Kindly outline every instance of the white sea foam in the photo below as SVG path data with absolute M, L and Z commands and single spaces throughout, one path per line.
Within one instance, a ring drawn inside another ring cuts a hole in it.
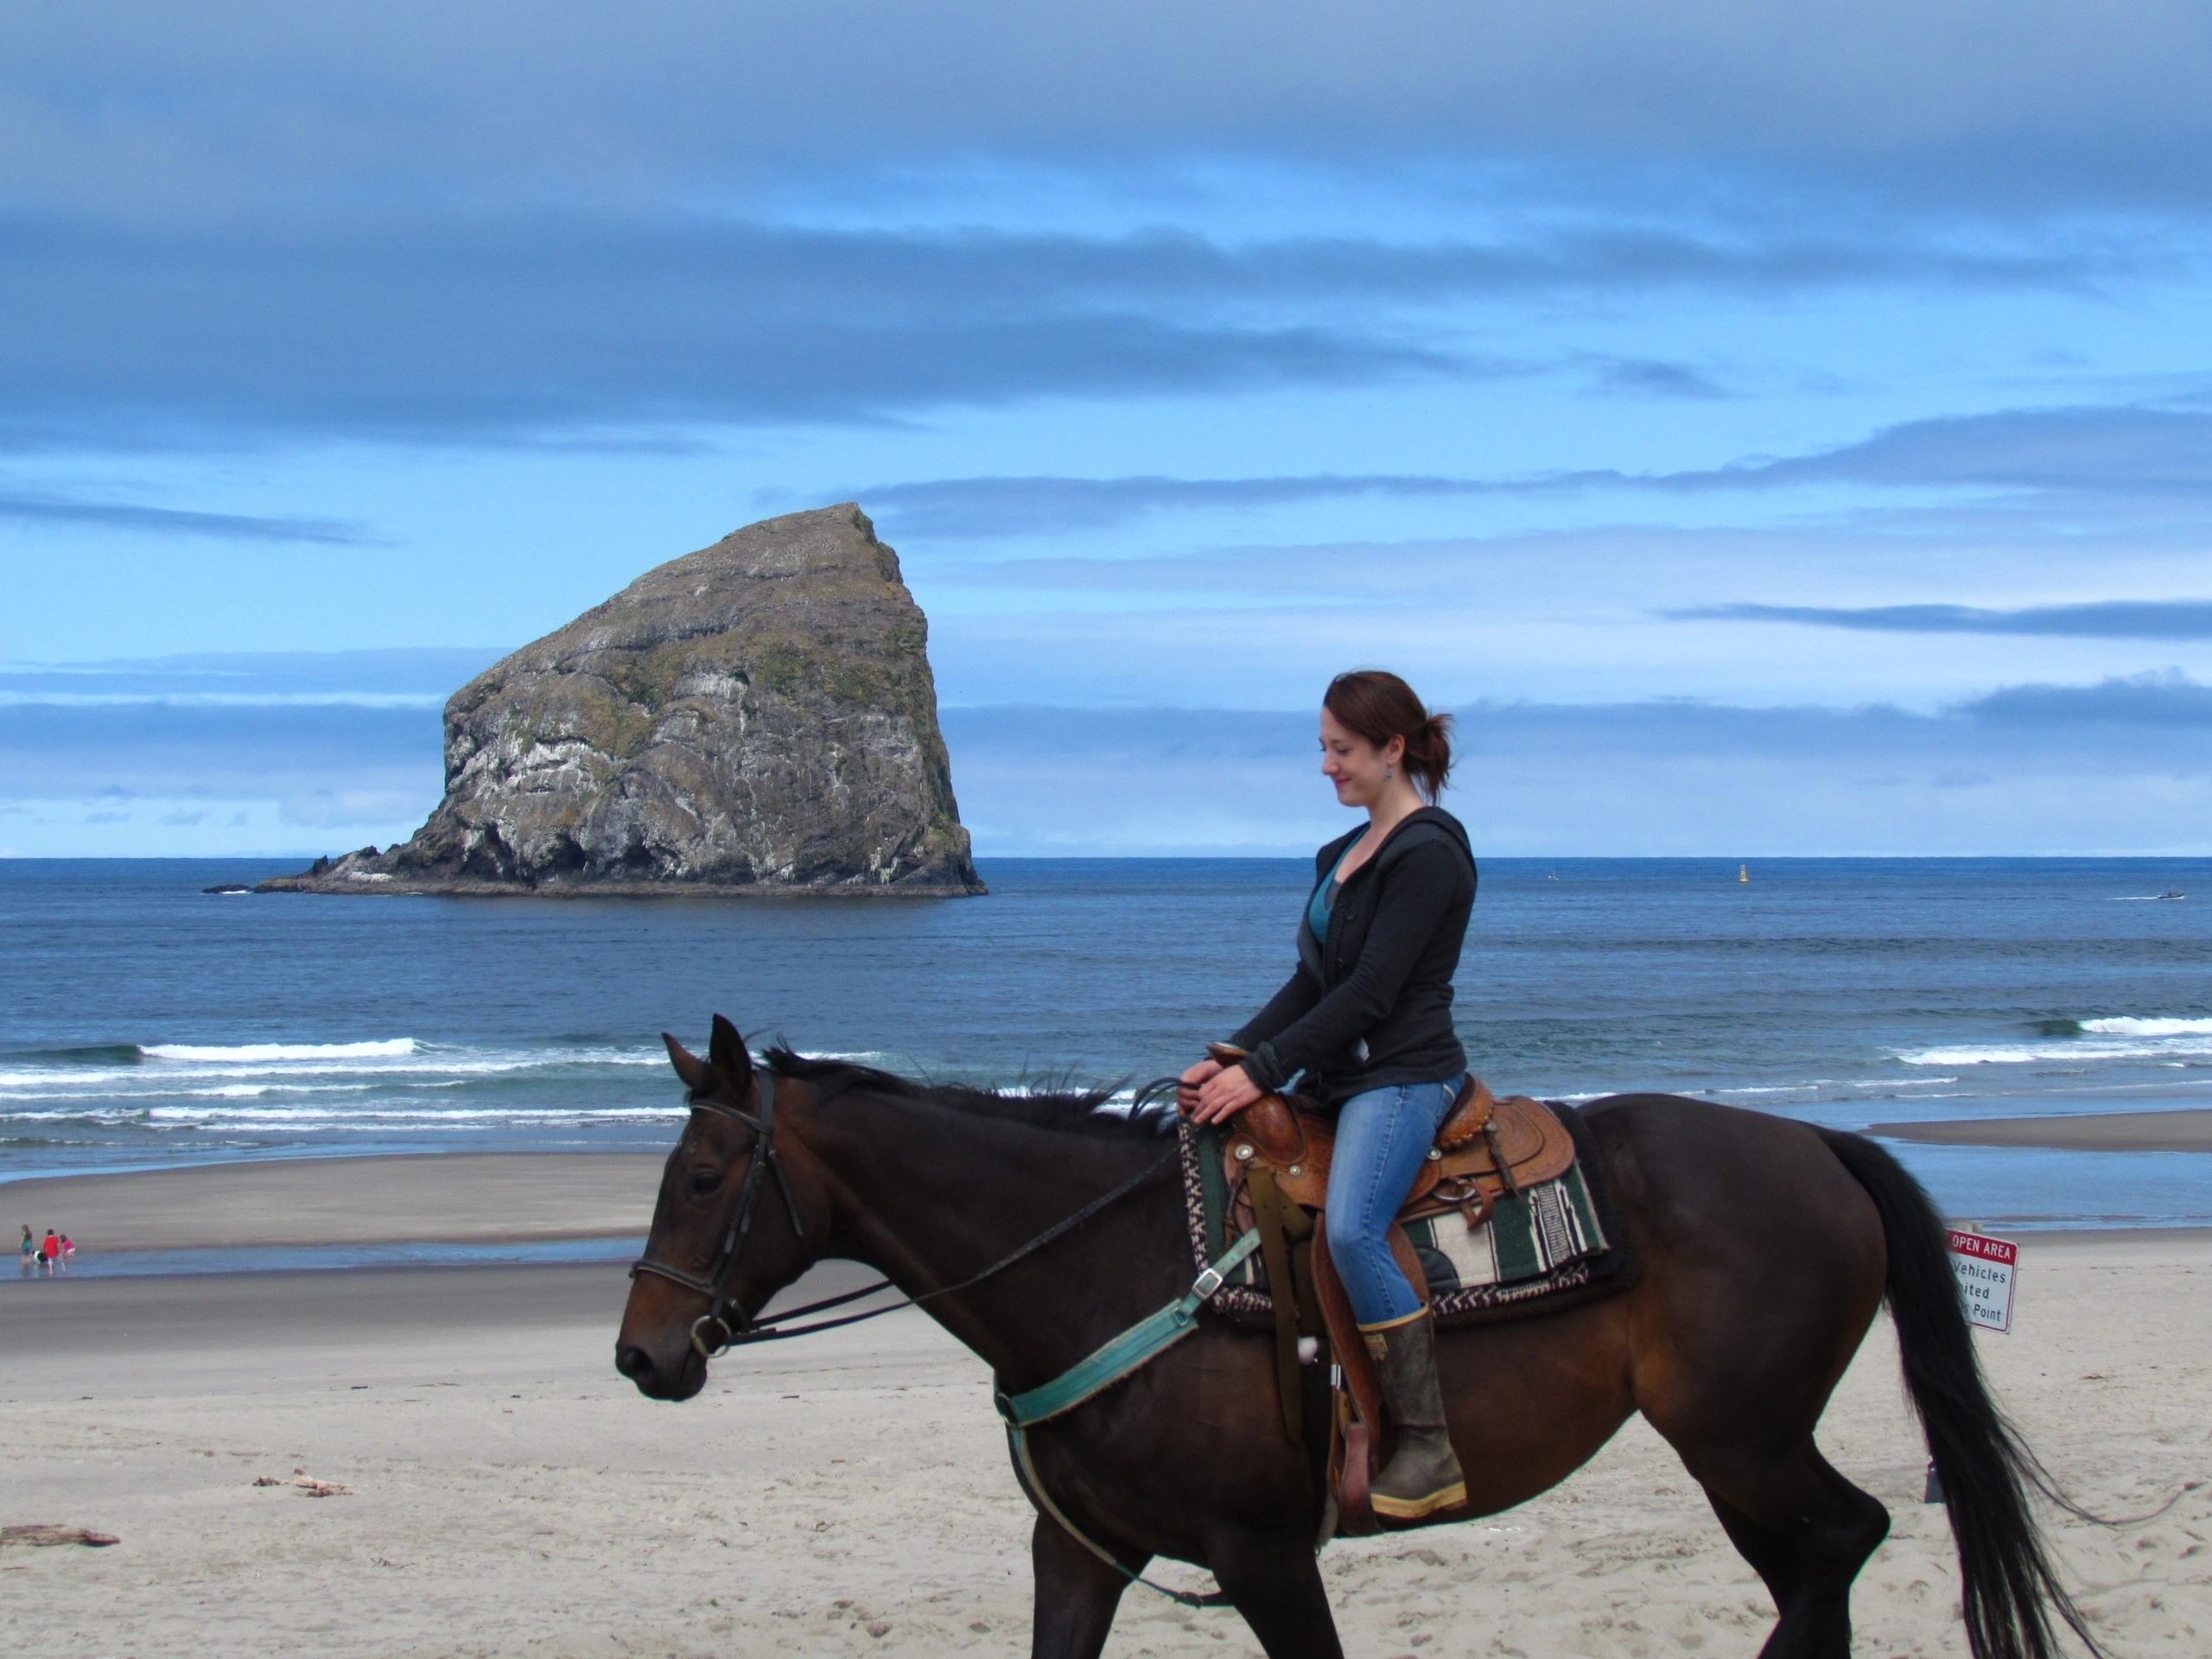
M 2075 1022 L 2056 1021 L 2044 1036 L 2028 1040 L 1934 1048 L 1897 1054 L 1907 1065 L 1949 1067 L 2140 1060 L 2186 1065 L 2197 1057 L 2212 1057 L 2212 1019 L 2200 1016 L 2101 1016 Z
M 1821 1094 L 1821 1098 L 1841 1101 L 1853 1098 L 1856 1091 L 1936 1086 L 1960 1081 L 1955 1076 L 1923 1076 L 1919 1077 L 1842 1079 L 1815 1078 L 1791 1084 L 1750 1086 L 1718 1085 L 1701 1091 L 1707 1094 L 1733 1098 Z
M 2164 1038 L 2192 1036 L 2212 1036 L 2212 1018 L 2113 1017 L 2082 1020 L 2081 1028 L 2086 1033 Z
M 412 1038 L 349 1044 L 156 1045 L 140 1049 L 150 1060 L 143 1065 L 37 1065 L 0 1071 L 0 1099 L 174 1096 L 216 1081 L 281 1084 L 316 1077 L 369 1078 L 404 1088 L 463 1087 L 471 1080 L 535 1071 L 592 1067 L 652 1068 L 667 1064 L 658 1050 L 604 1046 L 471 1051 L 424 1044 Z
M 683 1106 L 531 1110 L 480 1109 L 423 1112 L 370 1107 L 339 1112 L 321 1106 L 164 1104 L 134 1112 L 99 1111 L 77 1115 L 104 1122 L 136 1122 L 170 1128 L 281 1128 L 296 1131 L 385 1132 L 467 1131 L 498 1127 L 538 1128 L 677 1121 L 687 1116 Z M 25 1117 L 64 1116 L 60 1114 L 24 1114 Z
M 2094 1061 L 2162 1061 L 2178 1056 L 2212 1056 L 2212 1036 L 2202 1039 L 2146 1039 L 2133 1043 L 2100 1043 L 2081 1039 L 2056 1039 L 2043 1043 L 1968 1046 L 1899 1053 L 1897 1058 L 1905 1064 L 1951 1068 L 1996 1065 L 2055 1064 L 2074 1065 Z
M 188 1090 L 181 1092 L 186 1098 L 257 1098 L 276 1094 L 289 1095 L 367 1092 L 376 1085 L 369 1084 L 229 1084 L 206 1090 Z
M 1947 1067 L 2032 1063 L 2038 1060 L 2063 1058 L 2089 1058 L 2078 1051 L 2015 1046 L 1984 1045 L 1899 1053 L 1897 1058 L 1904 1064 Z
M 415 1054 L 421 1046 L 410 1037 L 340 1043 L 264 1043 L 227 1046 L 162 1044 L 139 1046 L 139 1053 L 148 1059 L 195 1063 L 262 1063 L 299 1060 L 315 1061 L 397 1058 Z

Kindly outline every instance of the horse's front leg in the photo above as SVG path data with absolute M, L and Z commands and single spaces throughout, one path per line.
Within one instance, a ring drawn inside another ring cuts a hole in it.
M 1128 1579 L 1083 1547 L 1051 1517 L 1039 1514 L 1035 1520 L 1032 1548 L 1035 1591 L 1032 1659 L 1096 1659 L 1102 1651 Z M 1131 1571 L 1142 1571 L 1144 1560 L 1131 1563 Z
M 1259 1640 L 1267 1659 L 1344 1659 L 1311 1537 L 1306 1535 L 1236 1531 L 1214 1540 L 1207 1562 L 1224 1591 Z

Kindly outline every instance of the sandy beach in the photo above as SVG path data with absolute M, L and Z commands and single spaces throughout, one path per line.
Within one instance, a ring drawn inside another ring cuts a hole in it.
M 568 1266 L 0 1282 L 0 1522 L 78 1524 L 118 1535 L 118 1547 L 0 1549 L 0 1596 L 15 1648 L 51 1655 L 195 1655 L 213 1651 L 366 1655 L 1023 1654 L 1028 1646 L 1027 1505 L 1011 1479 L 982 1366 L 917 1313 L 723 1359 L 701 1397 L 678 1408 L 641 1400 L 609 1363 L 625 1284 L 619 1266 Z M 2071 1492 L 2107 1514 L 2141 1514 L 2180 1494 L 2161 1517 L 2120 1531 L 2052 1516 L 2050 1535 L 2113 1655 L 2197 1655 L 2212 1643 L 2212 1347 L 2205 1338 L 2212 1233 L 2026 1235 L 2013 1332 L 1980 1341 L 1999 1396 Z M 1452 1529 L 1329 1547 L 1323 1562 L 1349 1652 L 1394 1656 L 1470 1650 L 1536 1656 L 1751 1653 L 1765 1636 L 1770 1604 L 1669 1450 L 1637 1422 L 1567 1484 L 1516 1512 Z M 510 1238 L 570 1221 L 628 1230 L 643 1221 L 658 1160 L 448 1159 L 183 1172 L 0 1188 L 97 1240 L 150 1247 L 389 1236 L 403 1208 Z M 1941 1510 L 1920 1503 L 1924 1452 L 1902 1397 L 1887 1325 L 1878 1324 L 1825 1420 L 1829 1457 L 1891 1509 L 1895 1530 L 1858 1583 L 1858 1652 L 1914 1656 L 1963 1654 L 1952 1547 Z M 1240 1620 L 1132 1592 L 1108 1653 L 1171 1656 L 1254 1651 Z M 286 1484 L 298 1471 L 350 1491 L 319 1499 Z M 1198 1586 L 1205 1575 L 1170 1563 L 1162 1576 Z

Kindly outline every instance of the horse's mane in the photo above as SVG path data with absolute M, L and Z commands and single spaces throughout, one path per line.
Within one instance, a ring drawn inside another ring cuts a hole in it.
M 1113 1086 L 1081 1090 L 990 1089 L 958 1082 L 936 1083 L 910 1078 L 846 1059 L 807 1057 L 779 1046 L 768 1049 L 765 1057 L 772 1075 L 812 1084 L 820 1101 L 857 1087 L 879 1095 L 1040 1128 L 1112 1138 L 1148 1137 L 1165 1133 L 1173 1123 L 1173 1104 L 1163 1113 L 1156 1102 L 1128 1110 L 1101 1110 L 1117 1091 Z

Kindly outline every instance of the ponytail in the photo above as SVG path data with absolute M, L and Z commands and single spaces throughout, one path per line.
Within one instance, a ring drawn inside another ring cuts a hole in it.
M 1417 728 L 1406 735 L 1405 766 L 1418 790 L 1432 804 L 1439 798 L 1445 786 L 1453 763 L 1449 734 L 1454 719 L 1448 712 L 1428 715 Z
M 1433 804 L 1440 796 L 1453 763 L 1450 734 L 1454 717 L 1447 712 L 1430 713 L 1402 677 L 1385 671 L 1359 670 L 1339 674 L 1330 683 L 1323 705 L 1344 727 L 1380 748 L 1395 736 L 1405 739 L 1404 768 L 1420 792 Z

